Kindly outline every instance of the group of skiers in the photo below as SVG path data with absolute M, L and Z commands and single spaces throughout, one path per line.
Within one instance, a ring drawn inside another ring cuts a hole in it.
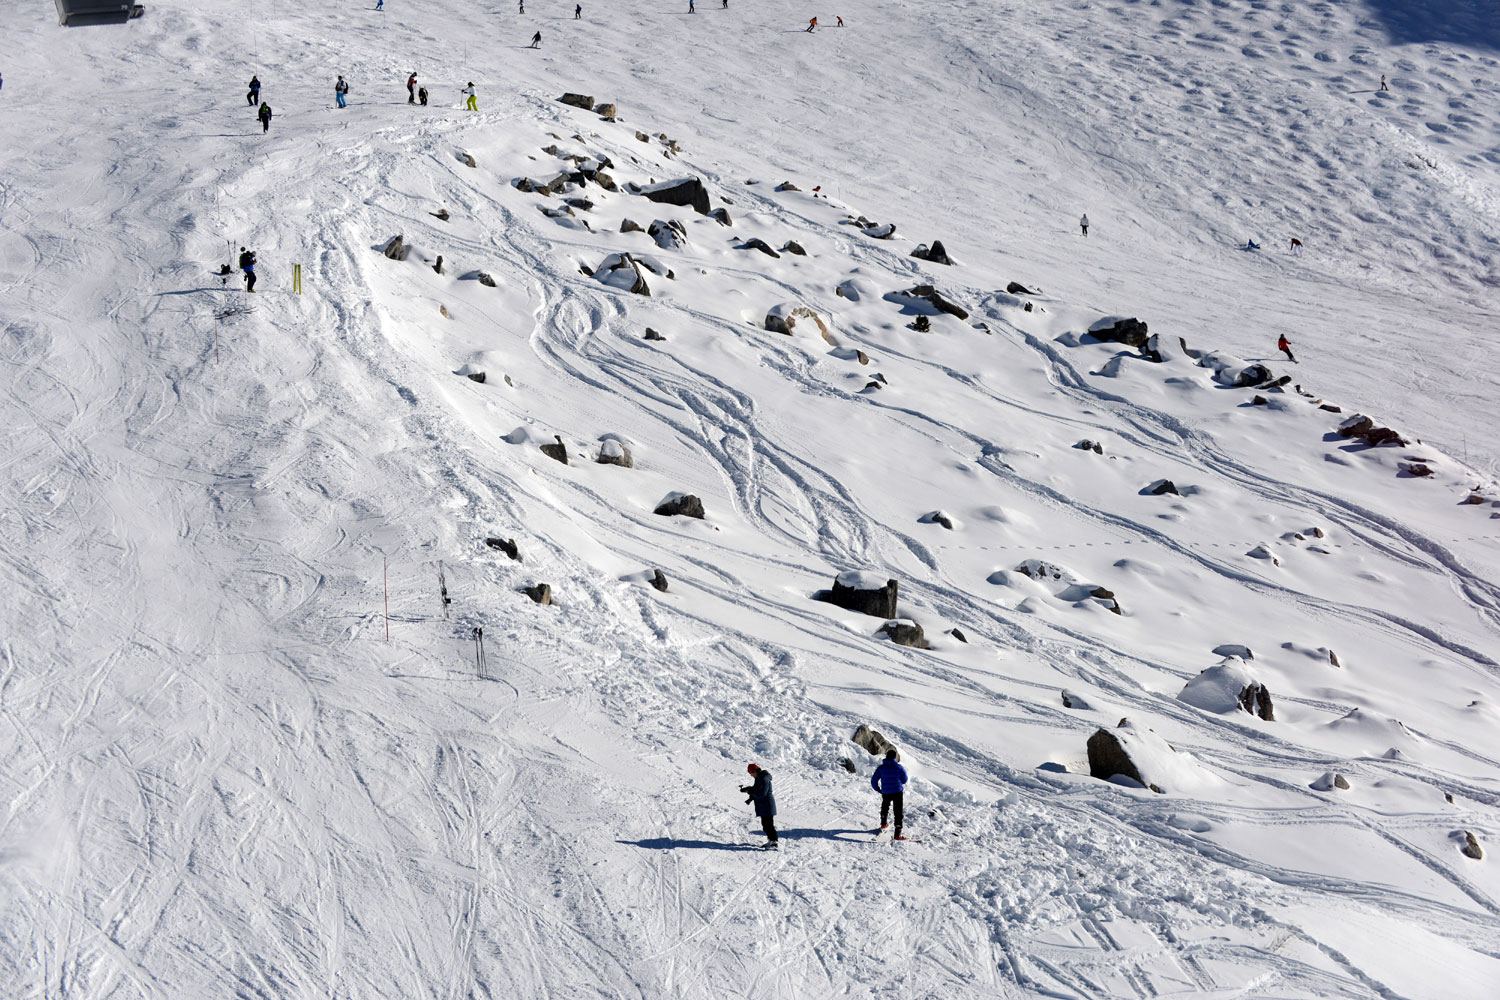
M 906 769 L 899 763 L 899 753 L 894 749 L 889 749 L 871 777 L 871 787 L 881 795 L 880 823 L 879 832 L 888 829 L 894 811 L 893 841 L 904 841 L 908 839 L 902 834 L 904 815 L 904 789 L 909 780 Z M 740 792 L 747 794 L 746 803 L 753 805 L 755 814 L 760 820 L 767 841 L 766 849 L 779 850 L 779 839 L 775 824 L 776 808 L 771 772 L 751 762 L 746 769 L 754 781 L 751 785 L 740 786 Z

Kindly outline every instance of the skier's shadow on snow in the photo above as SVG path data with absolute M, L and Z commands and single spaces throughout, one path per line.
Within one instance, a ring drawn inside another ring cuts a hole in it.
M 755 845 L 662 837 L 636 841 L 620 840 L 616 843 L 652 850 L 701 849 L 732 851 L 757 851 L 762 849 Z M 819 839 L 854 842 L 863 842 L 847 835 L 864 835 L 863 840 L 868 840 L 870 829 L 827 830 L 819 829 L 779 830 L 779 837 L 786 840 Z

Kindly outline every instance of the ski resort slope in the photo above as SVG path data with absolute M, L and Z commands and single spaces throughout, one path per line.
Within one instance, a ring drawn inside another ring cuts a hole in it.
M 0 624 L 0 996 L 20 998 L 859 998 L 1489 998 L 1500 975 L 1500 564 L 1494 349 L 1500 278 L 1500 34 L 1482 3 L 865 3 L 839 11 L 783 2 L 584 4 L 399 0 L 374 4 L 159 2 L 125 27 L 63 31 L 46 3 L 8 5 L 0 97 L 0 571 L 9 595 Z M 875 632 L 883 621 L 812 599 L 846 571 L 900 582 L 899 614 L 922 625 L 928 648 L 898 646 Z M 875 836 L 874 758 L 848 739 L 864 723 L 896 743 L 908 771 L 906 844 Z M 775 775 L 781 850 L 769 853 L 739 786 L 752 759 Z M 1086 742 L 1100 728 L 1121 734 L 1147 783 L 1090 778 Z M 732 226 L 628 188 L 696 176 Z M 1160 358 L 1087 335 L 1106 316 L 1146 320 Z M 541 195 L 517 187 L 603 160 L 615 182 Z M 243 245 L 260 255 L 255 295 L 213 273 Z M 1359 413 L 1405 442 L 1373 448 L 1334 431 Z M 617 123 L 555 100 L 569 90 L 619 105 Z M 702 498 L 704 519 L 652 513 L 674 491 Z M 276 116 L 263 135 L 243 94 L 253 73 Z M 1231 384 L 1251 362 L 1292 379 L 1276 389 Z M 1274 698 L 1274 722 L 1238 709 L 1249 683 Z M 790 336 L 764 329 L 769 309 L 806 307 Z M 970 313 L 962 319 L 906 292 L 925 283 Z M 433 103 L 409 107 L 403 82 L 414 69 Z M 611 441 L 630 449 L 633 468 L 595 462 Z M 940 238 L 953 265 L 909 256 Z

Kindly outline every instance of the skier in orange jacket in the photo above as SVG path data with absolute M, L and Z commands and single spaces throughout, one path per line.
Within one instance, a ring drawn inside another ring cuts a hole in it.
M 818 20 L 816 16 L 810 19 L 809 28 L 808 26 L 807 30 L 810 34 L 816 28 Z

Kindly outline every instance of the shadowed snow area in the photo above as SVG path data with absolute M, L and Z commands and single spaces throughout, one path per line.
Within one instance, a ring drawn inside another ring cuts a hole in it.
M 1500 975 L 1500 459 L 1496 332 L 1500 327 L 1500 65 L 1491 8 L 1484 4 L 876 1 L 823 12 L 791 0 L 591 3 L 407 0 L 357 4 L 161 0 L 123 27 L 63 30 L 44 1 L 7 9 L 0 96 L 0 574 L 9 596 L 0 623 L 0 996 L 17 1000 L 721 998 L 1491 998 Z M 850 740 L 866 724 L 895 746 L 907 771 L 904 844 L 878 832 L 874 752 Z M 781 848 L 771 853 L 740 788 L 751 760 L 773 773 Z M 245 245 L 259 254 L 255 294 L 218 269 Z M 244 91 L 254 73 L 275 116 L 263 133 Z M 556 100 L 569 91 L 616 107 L 614 119 Z M 413 70 L 431 103 L 407 104 Z

